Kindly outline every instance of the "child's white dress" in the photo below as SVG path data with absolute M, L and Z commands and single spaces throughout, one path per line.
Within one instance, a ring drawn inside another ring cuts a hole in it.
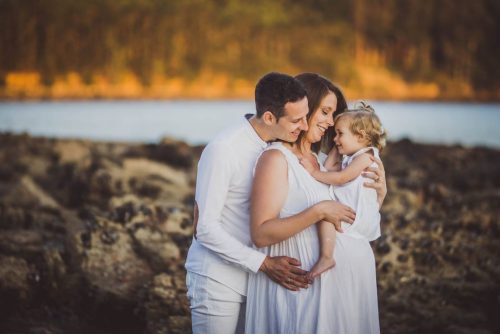
M 377 200 L 377 195 L 374 189 L 363 186 L 364 182 L 374 182 L 370 179 L 360 175 L 352 181 L 339 186 L 332 186 L 333 197 L 341 203 L 350 207 L 356 212 L 356 218 L 353 224 L 341 223 L 344 233 L 357 238 L 364 238 L 371 242 L 380 236 L 380 219 L 379 206 Z M 368 147 L 360 150 L 350 156 L 344 156 L 341 166 L 342 170 L 349 166 L 356 157 L 368 151 L 372 150 L 375 157 L 379 158 L 379 153 L 377 148 L 373 147 Z M 377 167 L 375 162 L 370 166 Z

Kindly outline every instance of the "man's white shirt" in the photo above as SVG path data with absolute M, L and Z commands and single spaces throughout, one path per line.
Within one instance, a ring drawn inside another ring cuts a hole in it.
M 252 248 L 252 243 L 250 233 L 250 195 L 252 184 L 254 167 L 258 158 L 267 144 L 257 134 L 247 119 L 243 118 L 239 124 L 221 133 L 206 146 L 201 156 L 198 166 L 195 197 L 199 210 L 199 217 L 197 227 L 197 233 L 188 252 L 185 266 L 188 271 L 209 277 L 227 286 L 242 295 L 246 295 L 248 272 L 257 272 L 265 258 L 264 254 Z

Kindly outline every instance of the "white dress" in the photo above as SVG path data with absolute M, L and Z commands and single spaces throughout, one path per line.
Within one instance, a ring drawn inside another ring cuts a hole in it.
M 363 185 L 364 182 L 372 182 L 360 175 L 353 180 L 342 185 L 332 187 L 334 195 L 333 196 L 337 201 L 354 209 L 356 213 L 356 218 L 353 224 L 342 223 L 342 228 L 346 234 L 350 235 L 357 238 L 365 238 L 370 242 L 380 237 L 380 217 L 379 208 L 376 191 L 372 188 L 368 188 Z M 366 152 L 372 151 L 375 157 L 379 158 L 378 148 L 373 147 L 366 147 L 349 156 L 344 156 L 341 165 L 342 170 L 349 166 L 356 157 Z M 371 167 L 377 167 L 377 163 L 373 162 Z
M 289 334 L 319 333 L 356 334 L 379 333 L 379 323 L 375 263 L 373 252 L 367 239 L 338 233 L 336 239 L 335 256 L 336 266 L 315 279 L 310 287 L 296 292 L 285 289 L 268 278 L 264 273 L 250 274 L 247 296 L 246 315 L 246 334 L 280 333 Z M 280 143 L 274 143 L 267 149 L 279 149 L 284 155 L 288 163 L 288 177 L 289 187 L 287 199 L 280 213 L 280 218 L 296 214 L 321 201 L 331 199 L 329 186 L 316 181 L 300 164 L 296 156 Z M 303 269 L 310 270 L 319 257 L 319 242 L 316 226 L 312 225 L 287 240 L 259 250 L 270 256 L 279 256 L 284 255 L 300 259 Z

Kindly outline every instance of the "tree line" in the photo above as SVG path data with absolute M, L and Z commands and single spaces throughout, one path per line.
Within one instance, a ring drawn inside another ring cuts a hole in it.
M 143 85 L 148 86 L 155 75 L 193 79 L 203 72 L 221 73 L 247 80 L 255 80 L 263 73 L 273 70 L 295 73 L 305 71 L 319 72 L 339 82 L 354 83 L 362 78 L 351 70 L 358 64 L 386 67 L 409 82 L 464 82 L 477 91 L 498 92 L 500 72 L 497 65 L 500 54 L 498 39 L 500 35 L 500 2 L 495 0 L 462 1 L 458 0 L 302 0 L 256 0 L 249 2 L 240 0 L 0 0 L 0 86 L 5 84 L 5 77 L 9 72 L 38 71 L 44 85 L 51 85 L 58 76 L 71 72 L 77 72 L 86 84 L 91 84 L 97 73 L 115 81 L 126 71 L 134 73 Z

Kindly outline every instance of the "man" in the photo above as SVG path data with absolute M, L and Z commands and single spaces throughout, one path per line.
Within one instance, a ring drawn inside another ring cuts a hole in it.
M 195 233 L 186 261 L 188 294 L 192 316 L 192 333 L 240 333 L 244 332 L 245 301 L 248 273 L 262 271 L 279 284 L 289 289 L 307 288 L 309 281 L 298 260 L 286 256 L 269 257 L 251 247 L 249 205 L 254 166 L 260 154 L 266 147 L 268 142 L 276 140 L 295 142 L 301 131 L 307 130 L 308 103 L 305 91 L 300 82 L 288 75 L 277 73 L 269 73 L 260 79 L 255 90 L 256 115 L 243 118 L 240 123 L 220 134 L 205 147 L 199 162 L 196 186 Z M 341 220 L 351 222 L 355 219 L 351 209 L 333 200 L 327 212 L 321 211 L 321 216 L 338 227 Z M 311 216 L 311 223 L 319 221 L 321 217 Z

